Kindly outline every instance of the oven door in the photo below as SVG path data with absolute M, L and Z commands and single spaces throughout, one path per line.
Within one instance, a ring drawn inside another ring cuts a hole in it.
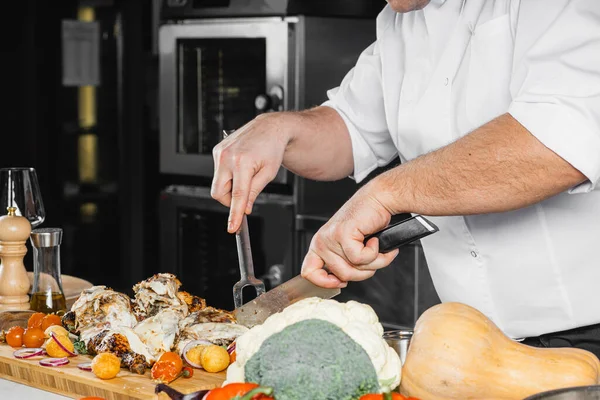
M 171 186 L 161 193 L 159 208 L 160 212 L 160 246 L 161 260 L 160 271 L 175 273 L 183 284 L 183 290 L 207 299 L 207 303 L 213 306 L 226 309 L 233 309 L 232 287 L 240 278 L 235 235 L 227 234 L 226 229 L 229 209 L 223 206 L 210 197 L 210 188 L 199 187 Z M 249 231 L 256 276 L 264 281 L 267 291 L 294 276 L 295 247 L 293 205 L 290 196 L 260 194 L 252 213 L 248 218 Z M 245 302 L 255 298 L 255 293 L 252 288 L 246 288 L 243 293 Z
M 163 173 L 209 177 L 213 176 L 212 148 L 219 142 L 223 130 L 235 130 L 263 112 L 288 108 L 287 88 L 288 72 L 288 22 L 279 18 L 257 18 L 253 19 L 232 19 L 204 20 L 164 25 L 159 30 L 160 78 L 160 166 Z M 289 173 L 282 168 L 273 182 L 286 184 L 291 179 Z

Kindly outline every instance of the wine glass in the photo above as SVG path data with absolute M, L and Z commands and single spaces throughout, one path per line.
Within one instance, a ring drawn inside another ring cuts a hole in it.
M 32 228 L 39 226 L 45 219 L 45 211 L 42 200 L 36 172 L 34 168 L 2 168 L 0 171 L 0 215 L 6 215 L 8 207 L 16 207 L 16 215 L 25 217 L 31 224 Z

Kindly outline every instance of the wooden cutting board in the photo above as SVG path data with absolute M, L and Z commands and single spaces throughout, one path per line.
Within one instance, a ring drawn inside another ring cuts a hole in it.
M 39 364 L 40 356 L 30 360 L 21 360 L 13 357 L 14 349 L 3 343 L 0 347 L 0 377 L 40 389 L 77 399 L 86 396 L 96 396 L 109 400 L 158 399 L 169 399 L 163 392 L 159 395 L 154 394 L 155 384 L 151 379 L 148 372 L 143 376 L 132 373 L 122 368 L 116 378 L 109 380 L 103 380 L 96 378 L 92 372 L 82 371 L 77 368 L 77 364 L 91 361 L 91 357 L 87 356 L 72 357 L 69 364 L 61 367 L 44 367 Z M 200 390 L 210 389 L 221 386 L 225 378 L 225 372 L 214 374 L 199 370 L 194 370 L 194 376 L 188 379 L 180 378 L 170 384 L 175 389 L 185 394 Z

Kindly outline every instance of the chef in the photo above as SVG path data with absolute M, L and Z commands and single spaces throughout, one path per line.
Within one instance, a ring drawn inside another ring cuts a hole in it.
M 380 175 L 362 187 L 315 235 L 302 265 L 302 275 L 320 287 L 345 287 L 347 282 L 367 279 L 390 263 L 399 251 L 380 255 L 376 238 L 363 245 L 364 237 L 387 226 L 392 215 L 409 212 L 429 216 L 441 231 L 421 241 L 439 299 L 466 303 L 488 315 L 508 336 L 536 346 L 585 348 L 600 356 L 600 192 L 597 187 L 600 177 L 600 0 L 390 0 L 377 19 L 377 39 L 363 54 L 338 87 L 329 91 L 327 103 L 306 111 L 262 114 L 214 148 L 215 174 L 212 186 L 212 197 L 231 208 L 228 231 L 237 231 L 244 213 L 249 214 L 257 195 L 274 177 L 281 164 L 296 174 L 315 180 L 338 180 L 350 175 L 359 183 L 372 171 L 399 156 L 402 164 Z

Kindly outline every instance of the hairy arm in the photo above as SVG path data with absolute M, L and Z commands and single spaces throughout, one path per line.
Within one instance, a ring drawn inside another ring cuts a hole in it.
M 528 206 L 560 193 L 586 180 L 584 175 L 540 142 L 509 114 L 504 114 L 455 142 L 436 151 L 427 154 L 382 174 L 368 184 L 370 192 L 391 214 L 411 212 L 427 215 L 463 215 L 509 211 Z
M 289 140 L 284 154 L 283 165 L 293 172 L 306 178 L 324 181 L 339 180 L 351 174 L 353 170 L 352 144 L 347 128 L 343 120 L 336 111 L 329 107 L 321 106 L 306 111 L 290 113 L 284 116 L 287 120 L 286 124 L 289 128 Z

